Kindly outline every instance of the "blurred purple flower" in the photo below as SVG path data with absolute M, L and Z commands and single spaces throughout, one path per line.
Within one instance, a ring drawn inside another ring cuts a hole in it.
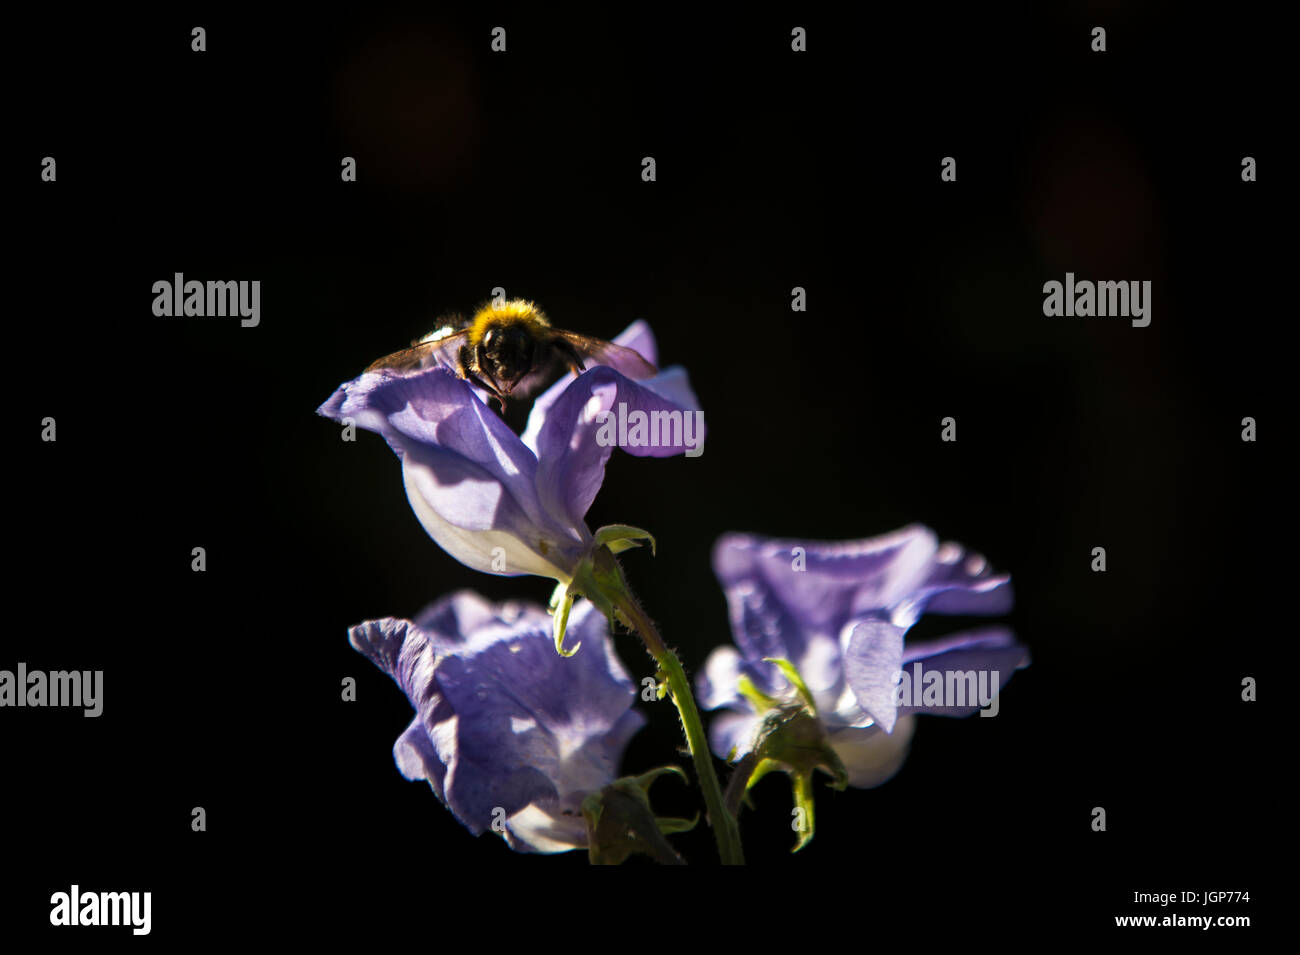
M 632 705 L 638 694 L 612 648 L 605 619 L 586 600 L 574 606 L 569 627 L 577 629 L 587 649 L 571 660 L 556 655 L 551 644 L 551 618 L 542 608 L 524 603 L 492 604 L 471 591 L 461 591 L 430 605 L 414 622 L 389 618 L 366 622 L 350 629 L 350 643 L 398 682 L 417 712 L 393 748 L 397 766 L 408 780 L 426 779 L 440 800 L 475 836 L 494 828 L 517 851 L 553 853 L 587 846 L 587 832 L 581 808 L 584 796 L 614 782 L 626 744 L 646 720 Z
M 763 695 L 783 700 L 795 698 L 795 690 L 769 658 L 787 660 L 795 666 L 811 694 L 828 742 L 848 771 L 849 785 L 865 788 L 881 784 L 897 772 L 907 755 L 916 712 L 964 716 L 979 710 L 1029 657 L 1006 627 L 988 627 L 927 644 L 905 644 L 904 635 L 923 612 L 971 615 L 1004 614 L 1013 602 L 1009 576 L 991 574 L 985 560 L 952 543 L 940 544 L 931 530 L 915 525 L 885 536 L 855 542 L 825 543 L 765 539 L 739 534 L 723 536 L 714 549 L 714 569 L 727 595 L 735 645 L 715 649 L 697 680 L 699 702 L 706 709 L 727 708 L 711 725 L 710 744 L 718 756 L 740 758 L 749 751 L 762 716 L 740 688 L 744 677 Z M 974 684 L 962 677 L 974 673 Z
M 633 381 L 610 366 L 596 365 L 575 378 L 565 376 L 535 400 L 523 435 L 516 435 L 467 382 L 441 366 L 415 373 L 369 372 L 341 386 L 317 411 L 338 421 L 348 419 L 383 436 L 401 460 L 407 497 L 425 530 L 451 557 L 476 570 L 510 576 L 535 573 L 567 584 L 594 539 L 583 519 L 600 487 L 610 452 L 608 416 L 661 413 L 683 419 L 700 408 L 683 369 L 674 366 L 644 381 Z M 655 341 L 647 323 L 638 320 L 614 340 L 657 362 Z M 680 444 L 623 444 L 624 450 L 639 456 L 670 456 L 691 450 L 684 437 Z

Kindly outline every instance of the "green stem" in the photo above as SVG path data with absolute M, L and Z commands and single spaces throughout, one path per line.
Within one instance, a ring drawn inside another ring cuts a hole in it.
M 686 675 L 676 654 L 666 646 L 654 625 L 627 588 L 623 586 L 610 595 L 614 607 L 627 624 L 640 635 L 651 655 L 665 675 L 669 690 L 678 711 L 706 804 L 708 820 L 714 832 L 723 865 L 744 865 L 744 857 L 736 818 L 726 807 L 698 711 Z

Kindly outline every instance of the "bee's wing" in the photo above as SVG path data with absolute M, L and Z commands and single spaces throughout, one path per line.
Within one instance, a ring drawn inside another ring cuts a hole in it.
M 557 329 L 554 334 L 568 343 L 585 359 L 588 366 L 595 364 L 606 365 L 615 369 L 628 378 L 639 380 L 652 377 L 658 373 L 658 369 L 635 350 L 603 340 Z
M 460 370 L 457 358 L 459 349 L 465 342 L 469 328 L 454 330 L 443 328 L 416 342 L 410 347 L 393 353 L 377 360 L 367 367 L 365 371 L 391 370 L 404 373 L 423 370 L 440 364 L 456 371 Z

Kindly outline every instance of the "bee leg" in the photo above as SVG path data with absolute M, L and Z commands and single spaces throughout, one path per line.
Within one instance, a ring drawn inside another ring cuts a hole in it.
M 493 386 L 489 389 L 498 402 L 501 414 L 504 418 L 505 412 L 505 397 L 500 387 L 496 384 L 497 380 L 494 374 L 489 371 L 488 376 L 494 382 Z M 485 346 L 485 342 L 481 340 L 475 349 L 476 368 L 480 370 L 489 367 Z
M 472 371 L 464 376 L 466 380 L 488 392 L 489 397 L 497 400 L 504 415 L 505 407 L 504 397 L 499 390 L 486 382 Z
M 503 416 L 505 412 L 504 398 L 500 393 L 499 389 L 483 380 L 473 369 L 468 358 L 470 351 L 467 346 L 462 346 L 457 353 L 457 370 L 461 378 L 481 388 L 498 401 Z

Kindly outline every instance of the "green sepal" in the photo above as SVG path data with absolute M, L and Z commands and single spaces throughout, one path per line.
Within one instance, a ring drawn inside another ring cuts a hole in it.
M 655 779 L 671 772 L 686 778 L 684 772 L 676 766 L 664 766 L 637 776 L 617 779 L 599 791 L 588 794 L 582 805 L 582 812 L 587 825 L 589 860 L 592 865 L 620 864 L 633 853 L 642 853 L 663 864 L 685 864 L 664 836 L 692 829 L 698 821 L 671 817 L 657 818 L 654 814 L 648 798 L 648 789 Z
M 785 658 L 763 658 L 765 662 L 771 663 L 777 666 L 790 683 L 795 687 L 799 695 L 804 701 L 813 715 L 817 715 L 816 705 L 813 697 L 801 675 L 795 665 Z
M 675 817 L 656 817 L 656 822 L 662 834 L 669 835 L 693 830 L 699 822 L 700 817 L 698 812 L 695 817 L 689 820 Z
M 675 774 L 689 785 L 689 780 L 684 771 L 676 765 L 666 765 L 648 771 L 636 777 L 624 777 L 624 779 L 634 782 L 647 794 L 652 783 L 663 775 Z
M 737 691 L 752 704 L 757 712 L 762 712 L 779 705 L 779 701 L 775 698 L 768 695 L 759 690 L 748 675 L 743 674 L 737 679 Z
M 554 589 L 548 603 L 548 610 L 554 612 L 560 602 L 566 595 L 570 586 L 565 583 L 558 583 Z
M 616 622 L 628 625 L 615 610 L 611 594 L 627 593 L 627 586 L 613 554 L 639 545 L 640 540 L 649 540 L 653 554 L 655 547 L 654 537 L 647 531 L 627 525 L 609 525 L 596 530 L 591 549 L 582 557 L 574 571 L 573 578 L 567 583 L 559 583 L 553 591 L 549 604 L 554 620 L 553 628 L 556 650 L 561 656 L 568 657 L 579 651 L 580 642 L 566 652 L 563 642 L 572 603 L 577 597 L 587 597 L 612 624 Z M 660 700 L 664 694 L 660 689 Z
M 786 771 L 784 766 L 775 760 L 766 758 L 759 761 L 757 765 L 751 774 L 746 784 L 746 792 L 755 785 L 765 776 L 773 771 Z
M 640 546 L 640 540 L 648 540 L 652 551 L 652 556 L 656 554 L 656 541 L 652 534 L 646 530 L 627 525 L 607 525 L 598 529 L 593 536 L 597 547 L 603 545 L 609 547 L 612 553 L 617 554 L 634 547 Z
M 792 825 L 799 836 L 796 844 L 791 851 L 798 852 L 812 840 L 815 830 L 814 804 L 812 790 L 812 772 L 791 774 L 791 779 L 795 805 Z
M 561 657 L 569 657 L 577 653 L 581 645 L 581 640 L 570 649 L 566 651 L 563 644 L 574 596 L 569 587 L 558 587 L 552 598 L 553 632 L 556 651 Z
M 630 628 L 629 624 L 616 610 L 611 595 L 625 594 L 629 591 L 617 561 L 608 546 L 600 544 L 593 547 L 579 562 L 567 591 L 570 596 L 583 596 L 593 603 L 612 625 L 617 622 Z
M 812 782 L 814 773 L 820 770 L 832 777 L 831 786 L 840 791 L 848 786 L 848 772 L 830 743 L 825 729 L 818 716 L 813 698 L 797 668 L 786 659 L 766 658 L 777 666 L 795 689 L 798 698 L 764 707 L 756 705 L 763 718 L 755 735 L 753 745 L 737 771 L 748 771 L 748 779 L 735 781 L 743 788 L 735 798 L 736 806 L 765 775 L 775 771 L 785 772 L 791 779 L 795 812 L 792 824 L 798 836 L 793 852 L 804 848 L 812 839 L 815 832 L 815 821 Z M 737 688 L 753 702 L 769 698 L 751 684 Z

